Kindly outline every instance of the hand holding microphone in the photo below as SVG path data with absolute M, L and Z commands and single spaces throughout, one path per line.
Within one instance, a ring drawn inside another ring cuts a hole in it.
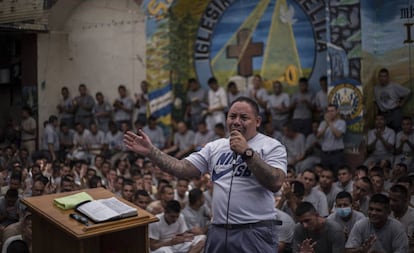
M 234 152 L 233 159 L 239 155 L 243 154 L 244 151 L 249 147 L 245 138 L 240 131 L 236 130 L 232 130 L 230 134 L 230 149 Z

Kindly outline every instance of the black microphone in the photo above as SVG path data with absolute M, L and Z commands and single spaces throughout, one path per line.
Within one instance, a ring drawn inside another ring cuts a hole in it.
M 234 166 L 236 163 L 238 155 L 236 152 L 233 152 L 232 159 L 232 165 Z

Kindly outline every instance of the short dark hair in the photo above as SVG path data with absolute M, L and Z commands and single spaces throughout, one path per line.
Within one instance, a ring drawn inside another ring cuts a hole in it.
M 18 190 L 16 189 L 8 189 L 5 195 L 7 197 L 14 198 L 18 198 Z
M 302 174 L 302 175 L 306 172 L 308 172 L 314 175 L 316 183 L 317 182 L 319 182 L 319 175 L 312 169 L 305 169 Z
M 371 173 L 375 173 L 375 175 L 377 175 L 381 177 L 384 177 L 384 170 L 383 168 L 378 166 L 375 166 L 371 168 L 369 172 Z
M 165 208 L 165 213 L 180 213 L 181 207 L 179 202 L 175 200 L 171 200 L 167 202 Z
M 402 119 L 402 121 L 407 121 L 407 120 L 411 122 L 412 122 L 412 118 L 408 116 L 404 116 Z
M 318 166 L 322 168 L 321 172 L 322 171 L 323 172 L 327 171 L 331 173 L 333 177 L 334 175 L 335 177 L 335 173 L 331 168 L 320 166 Z
M 209 78 L 207 84 L 208 82 L 208 85 L 215 83 L 218 83 L 216 78 L 215 77 L 211 77 Z
M 353 201 L 352 195 L 348 192 L 346 191 L 342 191 L 340 192 L 339 192 L 336 196 L 335 200 L 342 199 L 346 198 L 350 200 L 351 204 Z
M 308 84 L 308 78 L 304 77 L 302 77 L 299 79 L 299 83 L 304 83 Z
M 229 88 L 237 86 L 235 82 L 233 81 L 231 81 L 227 84 L 227 88 Z
M 408 192 L 407 188 L 401 185 L 395 184 L 397 185 L 393 185 L 390 189 L 390 192 L 397 193 L 399 193 L 404 196 L 402 197 L 406 199 L 408 198 Z
M 327 107 L 334 107 L 337 111 L 338 109 L 338 105 L 337 104 L 329 103 Z
M 408 176 L 401 176 L 403 177 L 399 177 L 396 182 L 399 183 L 408 183 L 411 189 L 412 185 L 413 187 L 413 182 L 411 178 Z
M 137 190 L 135 193 L 135 198 L 137 199 L 139 196 L 150 197 L 149 193 L 145 190 Z
M 347 165 L 343 165 L 339 167 L 338 170 L 338 171 L 341 170 L 346 170 L 350 173 L 352 173 L 351 168 Z
M 58 117 L 54 115 L 50 115 L 52 116 L 49 116 L 48 123 L 51 123 L 58 120 Z
M 386 68 L 382 68 L 379 70 L 379 74 L 384 73 L 389 74 L 389 70 Z
M 181 178 L 177 178 L 177 182 L 180 181 L 187 181 L 185 182 L 190 183 L 190 179 L 183 177 L 179 177 Z
M 22 173 L 19 171 L 13 171 L 12 175 L 10 177 L 10 181 L 12 180 L 16 180 L 20 182 L 22 182 Z
M 22 111 L 26 111 L 29 115 L 32 115 L 32 111 L 30 107 L 26 105 L 22 107 Z
M 398 163 L 397 165 L 404 168 L 406 172 L 408 169 L 408 168 L 406 164 L 404 163 Z
M 128 179 L 124 179 L 122 186 L 123 184 L 123 187 L 127 185 L 134 186 L 134 181 L 132 179 L 126 178 Z
M 370 190 L 371 192 L 372 190 L 372 181 L 368 178 L 370 177 L 365 176 L 358 179 L 361 180 L 365 183 L 369 184 Z
M 42 174 L 38 174 L 34 176 L 33 184 L 37 182 L 41 182 L 42 184 L 47 185 L 49 183 L 49 179 L 43 175 Z
M 63 182 L 67 182 L 74 183 L 74 177 L 71 175 L 65 175 L 61 180 L 61 185 Z
M 174 189 L 172 185 L 168 184 L 167 184 L 163 186 L 162 186 L 160 190 L 160 191 L 161 194 L 165 193 L 165 189 L 167 188 Z
M 298 217 L 299 217 L 309 212 L 316 213 L 316 210 L 314 206 L 309 202 L 304 201 L 306 202 L 301 202 L 298 206 L 295 211 L 295 216 Z
M 386 195 L 379 193 L 377 194 L 375 194 L 370 198 L 369 203 L 375 203 L 383 205 L 387 208 L 385 209 L 389 209 L 389 199 Z
M 301 182 L 297 180 L 294 180 L 290 183 L 292 187 L 292 191 L 295 196 L 299 198 L 302 198 L 304 195 L 304 184 Z
M 223 123 L 219 123 L 215 124 L 214 128 L 220 129 L 223 130 L 225 129 L 225 127 Z
M 296 170 L 294 166 L 290 164 L 288 165 L 287 166 L 287 173 L 291 173 L 296 175 Z
M 327 76 L 324 75 L 320 77 L 319 81 L 327 81 Z
M 368 167 L 364 165 L 361 165 L 355 168 L 357 169 L 354 170 L 361 170 L 365 172 L 365 174 L 368 174 Z
M 189 196 L 189 203 L 190 205 L 194 204 L 199 200 L 200 200 L 203 195 L 203 193 L 199 188 L 195 188 L 191 190 L 190 190 L 189 194 L 188 198 Z
M 148 117 L 148 121 L 157 121 L 158 120 L 157 116 L 156 116 L 153 114 L 152 114 Z
M 240 102 L 244 102 L 250 105 L 253 110 L 255 114 L 255 115 L 259 115 L 259 107 L 257 103 L 257 102 L 250 98 L 248 97 L 243 96 L 239 97 L 232 102 L 229 108 L 231 108 L 235 103 Z
M 197 83 L 197 80 L 194 78 L 189 78 L 188 81 L 188 83 Z
M 101 183 L 102 179 L 100 176 L 94 175 L 88 180 L 88 184 L 89 188 L 97 188 L 99 183 L 100 181 Z
M 30 253 L 29 248 L 26 242 L 23 240 L 18 239 L 11 242 L 7 248 L 6 253 L 18 253 L 16 252 L 23 253 Z

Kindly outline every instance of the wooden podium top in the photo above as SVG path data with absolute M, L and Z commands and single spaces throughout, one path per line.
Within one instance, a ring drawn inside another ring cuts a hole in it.
M 93 189 L 86 189 L 78 191 L 69 192 L 32 197 L 24 198 L 21 200 L 33 213 L 54 224 L 62 230 L 79 239 L 82 239 L 108 233 L 114 232 L 145 225 L 159 220 L 156 217 L 131 203 L 123 199 L 117 198 L 121 201 L 133 207 L 137 208 L 138 212 L 138 216 L 120 219 L 121 220 L 111 221 L 95 224 L 91 220 L 89 226 L 82 224 L 75 220 L 70 218 L 68 214 L 76 212 L 73 209 L 65 210 L 59 208 L 52 203 L 55 198 L 71 195 L 81 192 L 86 192 L 95 199 L 109 198 L 115 196 L 113 193 L 103 188 L 95 188 Z

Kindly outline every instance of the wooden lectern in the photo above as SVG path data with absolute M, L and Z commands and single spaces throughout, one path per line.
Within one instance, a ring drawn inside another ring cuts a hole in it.
M 61 197 L 77 193 L 82 191 L 64 193 L 25 198 L 21 201 L 33 212 L 32 221 L 32 253 L 52 253 L 56 252 L 63 253 L 140 253 L 148 252 L 149 248 L 148 229 L 148 224 L 159 220 L 156 217 L 140 208 L 122 199 L 123 202 L 138 209 L 138 216 L 112 221 L 95 224 L 91 221 L 89 226 L 86 226 L 69 217 L 69 214 L 74 212 L 74 210 L 63 210 L 55 206 L 52 201 L 56 198 Z M 102 188 L 83 190 L 96 199 L 108 198 L 114 196 L 114 194 Z

